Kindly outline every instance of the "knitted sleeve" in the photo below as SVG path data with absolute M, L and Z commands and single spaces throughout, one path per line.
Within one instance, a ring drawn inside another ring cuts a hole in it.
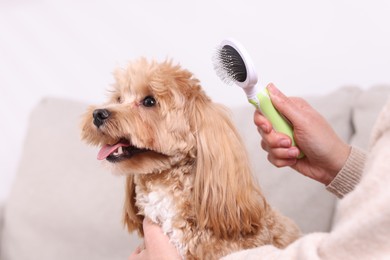
M 366 153 L 358 148 L 356 147 L 352 147 L 351 152 L 344 166 L 343 167 L 333 180 L 326 188 L 329 191 L 341 199 L 342 198 L 351 191 L 352 191 L 359 182 L 364 168 L 366 157 Z

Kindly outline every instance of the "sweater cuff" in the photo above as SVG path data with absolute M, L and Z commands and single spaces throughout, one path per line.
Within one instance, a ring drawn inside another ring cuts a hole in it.
M 329 191 L 341 199 L 342 198 L 351 191 L 352 191 L 359 182 L 361 178 L 364 167 L 366 157 L 366 153 L 358 148 L 352 146 L 351 152 L 345 164 L 332 181 L 326 188 Z

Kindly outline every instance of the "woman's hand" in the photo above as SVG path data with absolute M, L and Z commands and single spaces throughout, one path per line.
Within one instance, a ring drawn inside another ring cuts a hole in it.
M 291 140 L 287 135 L 280 133 L 274 131 L 270 122 L 257 110 L 254 115 L 254 121 L 262 138 L 261 147 L 268 152 L 268 160 L 273 164 L 278 167 L 290 166 L 302 174 L 327 185 L 331 182 L 344 165 L 350 153 L 350 146 L 340 139 L 326 120 L 304 100 L 300 98 L 288 98 L 276 88 L 273 84 L 269 84 L 267 88 L 270 94 L 271 100 L 276 109 L 288 119 L 292 123 L 294 130 L 294 138 L 296 143 L 299 148 L 291 146 Z M 296 159 L 301 150 L 306 156 L 301 159 Z
M 129 260 L 134 260 L 141 259 L 145 260 L 164 259 L 181 259 L 180 255 L 174 245 L 169 242 L 169 238 L 163 232 L 160 226 L 150 221 L 149 219 L 145 218 L 143 222 L 144 238 L 144 246 L 140 246 L 133 252 L 129 258 Z

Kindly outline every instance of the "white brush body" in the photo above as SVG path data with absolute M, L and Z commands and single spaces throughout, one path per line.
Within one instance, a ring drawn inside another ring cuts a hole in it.
M 231 46 L 239 53 L 243 60 L 244 61 L 247 72 L 247 76 L 245 81 L 244 82 L 234 81 L 235 85 L 236 84 L 244 90 L 249 100 L 256 100 L 257 98 L 257 94 L 259 93 L 260 89 L 257 87 L 258 77 L 253 64 L 251 60 L 249 55 L 243 46 L 238 42 L 233 39 L 229 38 L 222 41 L 221 46 L 223 46 L 227 45 Z

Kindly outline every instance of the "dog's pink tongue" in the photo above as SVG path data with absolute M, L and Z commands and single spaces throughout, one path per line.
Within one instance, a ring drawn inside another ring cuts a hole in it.
M 116 151 L 120 146 L 127 147 L 131 145 L 123 143 L 122 143 L 118 143 L 114 145 L 104 145 L 100 150 L 97 157 L 98 160 L 102 160 L 106 159 L 109 155 Z

